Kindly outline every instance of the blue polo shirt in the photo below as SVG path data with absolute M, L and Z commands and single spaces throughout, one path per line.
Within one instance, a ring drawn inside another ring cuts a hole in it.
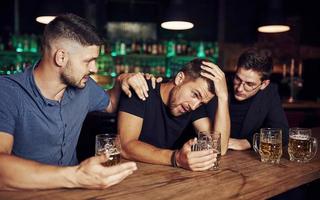
M 83 89 L 68 87 L 65 91 L 61 102 L 47 99 L 42 96 L 34 81 L 33 71 L 37 64 L 19 74 L 7 76 L 0 76 L 0 132 L 5 132 L 11 134 L 14 138 L 12 154 L 27 159 L 53 165 L 76 165 L 78 162 L 76 156 L 76 147 L 81 128 L 84 120 L 88 112 L 93 111 L 104 110 L 109 102 L 109 98 L 105 91 L 100 87 L 90 78 Z

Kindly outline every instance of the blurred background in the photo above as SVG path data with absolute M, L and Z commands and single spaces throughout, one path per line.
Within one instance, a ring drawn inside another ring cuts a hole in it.
M 79 0 L 75 1 L 63 0 L 0 0 L 0 75 L 7 75 L 21 72 L 40 58 L 40 39 L 45 25 L 37 22 L 35 17 L 46 15 L 55 15 L 67 12 L 71 12 L 85 18 L 95 25 L 105 40 L 105 44 L 102 46 L 97 64 L 99 72 L 93 78 L 103 87 L 107 89 L 112 87 L 114 79 L 118 74 L 125 72 L 146 72 L 169 79 L 174 76 L 183 64 L 196 57 L 207 58 L 219 65 L 226 74 L 227 78 L 232 77 L 238 57 L 242 51 L 251 46 L 263 47 L 273 55 L 274 61 L 274 70 L 271 78 L 278 86 L 290 127 L 317 127 L 320 123 L 320 91 L 318 82 L 320 74 L 320 14 L 317 0 L 165 0 Z M 108 115 L 104 113 L 95 112 L 88 115 L 83 126 L 78 145 L 78 157 L 80 161 L 94 154 L 94 136 L 98 133 L 114 133 L 116 129 L 116 114 Z M 264 33 L 257 30 L 259 26 L 269 20 L 274 20 L 289 26 L 291 30 L 275 33 Z M 185 30 L 169 30 L 161 27 L 161 23 L 170 18 L 192 22 L 193 28 Z M 312 189 L 316 192 L 316 186 Z
M 184 63 L 196 57 L 202 57 L 207 58 L 218 64 L 225 72 L 228 78 L 233 75 L 236 62 L 240 53 L 245 49 L 252 46 L 263 47 L 272 53 L 274 60 L 274 69 L 271 79 L 278 84 L 283 104 L 288 114 L 291 125 L 297 125 L 314 126 L 319 123 L 320 104 L 320 90 L 317 82 L 320 71 L 320 13 L 318 9 L 316 0 L 199 0 L 82 0 L 75 1 L 60 0 L 0 0 L 0 75 L 9 74 L 21 72 L 37 60 L 40 56 L 40 38 L 45 25 L 37 22 L 35 17 L 45 15 L 55 15 L 67 12 L 72 12 L 85 18 L 95 25 L 105 40 L 105 44 L 101 49 L 98 65 L 99 73 L 93 77 L 100 85 L 107 89 L 112 87 L 114 77 L 123 72 L 146 72 L 169 79 L 179 70 Z M 276 33 L 261 33 L 256 29 L 269 19 L 278 20 L 290 27 L 288 31 Z M 169 30 L 161 27 L 161 23 L 170 18 L 192 22 L 193 28 L 185 30 Z

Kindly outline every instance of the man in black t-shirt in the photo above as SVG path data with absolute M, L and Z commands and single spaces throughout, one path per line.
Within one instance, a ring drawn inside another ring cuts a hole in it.
M 125 158 L 149 163 L 176 166 L 195 171 L 200 171 L 208 169 L 213 165 L 216 155 L 210 150 L 205 151 L 191 152 L 191 145 L 196 141 L 190 140 L 185 143 L 181 149 L 175 150 L 177 141 L 183 130 L 189 122 L 193 122 L 194 128 L 198 131 L 212 129 L 221 132 L 221 154 L 224 155 L 227 149 L 230 127 L 230 123 L 228 107 L 228 96 L 226 83 L 224 73 L 214 64 L 201 59 L 195 59 L 190 62 L 176 75 L 174 79 L 166 83 L 162 83 L 154 90 L 148 92 L 149 97 L 144 101 L 140 101 L 135 95 L 130 98 L 123 95 L 120 101 L 118 120 L 118 130 L 120 135 L 122 147 L 122 154 Z M 214 122 L 210 121 L 202 105 L 207 103 L 216 95 L 218 100 L 218 105 Z
M 228 148 L 235 150 L 244 150 L 252 148 L 252 140 L 254 132 L 259 132 L 260 128 L 264 128 L 268 127 L 273 128 L 282 128 L 283 144 L 285 145 L 288 140 L 288 123 L 284 112 L 282 106 L 278 92 L 275 84 L 270 83 L 270 77 L 273 65 L 271 56 L 267 50 L 252 48 L 243 52 L 240 56 L 238 60 L 236 72 L 233 81 L 233 90 L 230 94 L 230 105 L 231 131 Z M 210 118 L 214 118 L 214 102 L 212 101 L 206 106 Z

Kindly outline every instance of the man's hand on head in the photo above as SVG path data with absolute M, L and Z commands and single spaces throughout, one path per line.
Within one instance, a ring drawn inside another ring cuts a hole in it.
M 215 86 L 215 90 L 216 94 L 219 99 L 227 99 L 228 97 L 228 93 L 226 80 L 224 72 L 216 65 L 214 63 L 208 62 L 203 62 L 200 68 L 204 70 L 201 73 L 202 76 L 207 78 L 213 81 Z

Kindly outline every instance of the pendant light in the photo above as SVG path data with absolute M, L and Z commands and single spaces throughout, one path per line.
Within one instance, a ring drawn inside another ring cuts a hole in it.
M 168 8 L 165 13 L 165 15 L 161 24 L 161 27 L 165 29 L 172 30 L 185 30 L 190 29 L 194 27 L 194 25 L 190 20 L 187 11 L 187 3 L 182 0 L 172 0 L 169 4 Z
M 266 5 L 262 6 L 266 8 L 265 14 L 263 11 L 263 15 L 262 17 L 260 26 L 258 27 L 258 31 L 264 33 L 274 33 L 285 32 L 290 30 L 290 28 L 286 23 L 285 19 L 283 15 L 282 5 L 282 1 L 280 0 L 266 0 Z

